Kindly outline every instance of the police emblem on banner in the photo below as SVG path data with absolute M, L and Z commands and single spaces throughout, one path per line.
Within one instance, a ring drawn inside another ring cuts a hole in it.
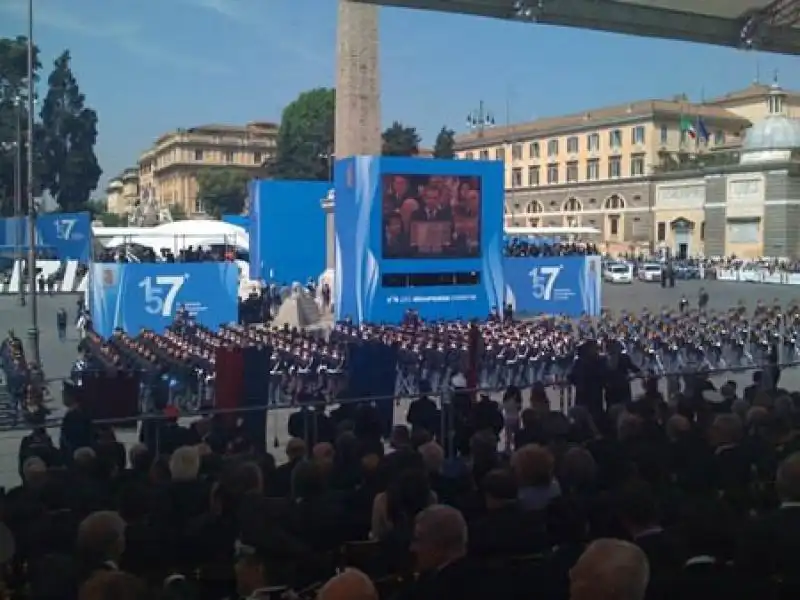
M 105 287 L 111 287 L 115 285 L 115 272 L 111 269 L 104 269 L 102 272 L 102 282 Z

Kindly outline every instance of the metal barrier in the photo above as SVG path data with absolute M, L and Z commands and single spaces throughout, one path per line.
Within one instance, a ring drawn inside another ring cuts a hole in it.
M 301 405 L 295 402 L 278 403 L 219 409 L 214 407 L 202 408 L 180 412 L 180 417 L 189 419 L 219 415 L 238 415 L 256 412 L 274 412 L 300 409 Z M 327 403 L 326 406 L 331 407 L 368 402 L 375 403 L 383 401 L 410 401 L 423 396 L 434 399 L 453 391 L 453 387 L 433 393 L 397 396 L 393 395 L 373 396 L 345 399 Z M 105 419 L 95 421 L 100 425 L 129 425 L 134 422 L 156 420 L 166 420 L 170 418 L 162 414 L 144 413 L 133 418 L 119 419 Z M 632 384 L 649 379 L 657 379 L 660 386 L 666 385 L 667 380 L 672 379 L 681 380 L 696 373 L 681 371 L 657 375 L 642 374 L 629 378 Z M 713 378 L 721 377 L 762 370 L 765 366 L 759 365 L 706 370 L 702 372 Z M 504 388 L 475 387 L 469 389 L 460 387 L 457 391 L 474 395 L 484 394 L 492 396 L 503 393 Z M 552 382 L 544 385 L 545 389 L 564 393 L 567 398 L 573 395 L 572 385 L 566 382 Z M 25 424 L 9 427 L 0 424 L 0 433 L 12 431 L 30 431 L 33 426 Z M 62 418 L 54 418 L 46 422 L 46 428 L 60 427 Z M 780 364 L 782 370 L 789 369 L 800 366 L 800 361 Z M 46 379 L 47 383 L 60 383 L 70 378 L 67 377 Z M 521 391 L 532 389 L 533 385 L 518 386 Z M 563 411 L 571 407 L 563 403 L 558 408 Z

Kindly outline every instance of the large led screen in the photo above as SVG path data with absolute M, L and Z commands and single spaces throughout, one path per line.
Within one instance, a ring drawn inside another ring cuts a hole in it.
M 481 254 L 480 236 L 481 194 L 481 178 L 469 176 L 383 174 L 382 179 L 382 254 L 384 259 L 439 258 L 479 258 Z

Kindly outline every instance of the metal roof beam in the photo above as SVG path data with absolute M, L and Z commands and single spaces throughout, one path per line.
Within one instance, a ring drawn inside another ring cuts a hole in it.
M 741 34 L 747 20 L 733 20 L 698 14 L 666 10 L 643 5 L 616 2 L 612 0 L 544 0 L 540 3 L 536 0 L 526 2 L 532 9 L 528 18 L 520 18 L 512 0 L 356 0 L 364 2 L 389 6 L 457 13 L 500 19 L 535 22 L 553 25 L 583 28 L 648 37 L 682 40 L 731 47 L 751 47 L 762 51 L 800 55 L 800 32 L 797 28 L 761 23 L 751 45 L 745 45 Z

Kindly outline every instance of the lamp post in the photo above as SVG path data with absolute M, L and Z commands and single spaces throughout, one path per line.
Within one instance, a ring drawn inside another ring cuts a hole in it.
M 493 116 L 490 112 L 486 110 L 485 105 L 483 100 L 480 100 L 478 109 L 472 111 L 468 114 L 466 122 L 469 129 L 476 131 L 480 137 L 486 128 L 494 127 L 495 121 Z
M 16 268 L 20 269 L 21 275 L 24 258 L 23 243 L 25 227 L 25 221 L 23 220 L 22 201 L 22 123 L 21 115 L 22 98 L 17 95 L 12 101 L 15 113 L 16 126 L 15 135 L 15 141 L 0 144 L 1 148 L 5 150 L 14 149 L 14 191 L 13 214 L 15 219 L 14 232 L 14 260 Z M 19 286 L 19 301 L 21 306 L 25 306 L 25 284 Z
M 22 104 L 22 97 L 16 96 L 13 101 L 16 116 L 15 169 L 14 207 L 15 227 L 15 263 L 19 266 L 21 279 L 24 256 L 23 248 L 24 246 L 24 231 L 25 225 L 22 207 L 22 122 L 21 114 Z M 20 306 L 25 306 L 26 302 L 26 293 L 25 286 L 20 280 L 19 293 L 18 299 Z
M 36 283 L 36 208 L 33 189 L 34 181 L 33 172 L 34 156 L 33 152 L 34 110 L 34 55 L 33 32 L 33 0 L 28 0 L 27 70 L 27 129 L 28 133 L 27 156 L 28 243 L 28 256 L 27 265 L 28 285 L 30 297 L 30 326 L 28 330 L 28 340 L 33 361 L 41 367 L 41 360 L 39 338 L 37 292 Z

